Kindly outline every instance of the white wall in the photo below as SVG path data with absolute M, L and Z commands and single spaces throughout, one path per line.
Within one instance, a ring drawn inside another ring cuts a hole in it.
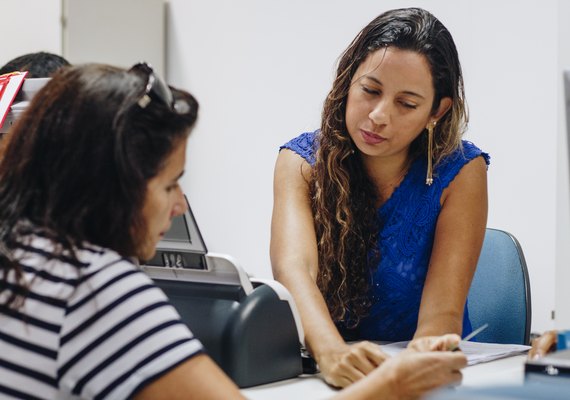
M 73 64 L 92 62 L 107 63 L 126 68 L 130 67 L 139 61 L 147 61 L 159 75 L 165 75 L 165 0 L 63 0 L 63 7 L 65 22 L 63 33 L 63 56 Z
M 60 23 L 61 11 L 61 0 L 0 0 L 0 13 L 1 17 L 0 34 L 2 41 L 0 48 L 0 66 L 12 59 L 23 54 L 40 51 L 45 51 L 61 55 L 61 27 Z
M 488 225 L 510 231 L 517 236 L 524 248 L 531 275 L 533 295 L 533 331 L 551 328 L 550 313 L 556 306 L 559 326 L 570 326 L 570 297 L 564 283 L 570 280 L 570 213 L 567 141 L 563 116 L 560 69 L 570 68 L 569 31 L 570 4 L 563 0 L 529 0 L 477 1 L 425 0 L 421 2 L 361 0 L 355 5 L 342 0 L 292 0 L 285 2 L 214 0 L 170 0 L 167 39 L 167 74 L 171 83 L 193 91 L 201 102 L 200 121 L 191 139 L 188 155 L 187 174 L 183 182 L 210 250 L 228 253 L 238 258 L 249 272 L 260 277 L 270 277 L 268 250 L 272 195 L 272 174 L 278 146 L 302 131 L 317 128 L 322 101 L 329 88 L 336 59 L 359 29 L 380 12 L 393 8 L 420 4 L 438 16 L 454 35 L 463 65 L 472 121 L 467 137 L 492 155 L 492 163 L 489 172 L 490 211 Z M 0 50 L 0 65 L 19 54 L 41 50 L 61 53 L 60 0 L 0 0 L 3 12 L 19 17 L 3 18 L 0 32 L 5 40 Z
M 360 28 L 378 14 L 388 9 L 421 3 L 397 0 L 348 2 L 340 0 L 269 2 L 262 0 L 213 0 L 206 2 L 195 0 L 170 0 L 167 62 L 168 80 L 193 92 L 201 103 L 200 121 L 190 141 L 186 176 L 183 183 L 210 249 L 235 255 L 250 273 L 259 276 L 271 276 L 268 251 L 272 195 L 272 174 L 278 146 L 302 131 L 318 127 L 321 104 L 329 88 L 336 59 Z M 556 217 L 558 116 L 557 39 L 557 0 L 482 0 L 475 2 L 439 0 L 425 0 L 420 4 L 438 16 L 454 35 L 463 65 L 471 117 L 468 137 L 493 157 L 489 173 L 490 210 L 488 226 L 508 230 L 518 238 L 524 248 L 531 275 L 533 295 L 533 331 L 551 327 L 550 313 L 554 308 L 554 290 Z
M 105 62 L 124 67 L 128 67 L 141 60 L 148 61 L 158 73 L 165 74 L 165 39 L 164 0 L 10 0 L 0 0 L 0 14 L 2 18 L 0 25 L 0 34 L 3 39 L 0 48 L 0 66 L 17 56 L 31 52 L 44 51 L 62 55 L 73 63 L 96 62 Z M 62 14 L 66 15 L 67 25 L 65 30 L 62 29 Z M 65 13 L 61 12 L 65 3 Z M 132 15 L 136 9 L 136 16 Z

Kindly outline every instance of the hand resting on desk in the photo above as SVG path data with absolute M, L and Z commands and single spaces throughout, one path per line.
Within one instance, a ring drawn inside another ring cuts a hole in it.
M 529 359 L 533 359 L 538 358 L 543 356 L 550 351 L 555 350 L 557 342 L 557 331 L 548 331 L 538 338 L 532 340 L 532 347 L 528 355 Z
M 333 351 L 329 351 L 319 357 L 317 361 L 320 369 L 327 383 L 336 387 L 345 387 L 363 378 L 389 358 L 387 354 L 383 352 L 377 344 L 365 341 L 339 346 Z
M 417 352 L 434 351 L 447 351 L 452 349 L 457 348 L 461 340 L 460 336 L 455 334 L 447 334 L 442 336 L 428 336 L 415 339 L 410 342 L 407 347 L 408 350 L 412 350 Z
M 466 366 L 468 359 L 460 352 L 420 352 L 406 350 L 398 355 L 385 361 L 381 366 L 376 369 L 367 376 L 339 393 L 335 400 L 346 399 L 371 399 L 375 398 L 390 399 L 414 399 L 435 388 L 446 385 L 457 384 L 461 382 L 462 376 L 460 369 Z
M 365 341 L 349 344 L 339 347 L 335 351 L 329 351 L 318 359 L 319 367 L 327 383 L 336 387 L 344 387 L 363 378 L 388 359 L 389 357 L 377 344 Z M 454 334 L 439 336 L 433 336 L 425 337 L 413 340 L 409 345 L 407 350 L 415 352 L 444 351 L 457 347 L 461 339 L 458 335 Z

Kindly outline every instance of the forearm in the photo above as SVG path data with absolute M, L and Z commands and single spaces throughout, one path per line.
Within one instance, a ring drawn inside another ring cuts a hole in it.
M 467 295 L 472 275 L 471 266 L 462 271 L 457 268 L 453 268 L 457 271 L 451 280 L 450 278 L 451 272 L 439 271 L 435 268 L 444 266 L 434 259 L 433 270 L 429 272 L 423 292 L 418 318 L 418 322 L 414 338 L 429 336 L 437 336 L 445 334 L 452 333 L 462 336 L 464 314 Z
M 337 400 L 364 400 L 373 399 L 394 400 L 398 399 L 398 395 L 395 393 L 394 384 L 391 379 L 384 376 L 376 377 L 378 376 L 370 376 L 349 386 L 341 391 L 332 399 Z
M 464 166 L 442 195 L 443 203 L 437 222 L 433 246 L 422 296 L 417 329 L 415 337 L 438 335 L 449 333 L 462 334 L 464 308 L 484 238 L 487 213 L 486 169 L 484 160 L 480 156 Z
M 206 399 L 245 399 L 234 382 L 224 373 L 214 361 L 204 354 L 200 354 L 184 362 L 146 386 L 137 393 L 133 398 L 137 400 L 186 400 L 198 399 L 202 400 Z
M 295 271 L 279 272 L 277 269 L 274 273 L 276 280 L 280 281 L 290 292 L 294 299 L 300 314 L 305 334 L 305 342 L 308 349 L 318 362 L 319 356 L 328 352 L 330 348 L 336 347 L 344 345 L 344 341 L 338 331 L 330 316 L 326 303 L 313 278 L 308 271 Z
M 438 336 L 451 333 L 462 335 L 463 319 L 463 312 L 451 311 L 441 311 L 424 315 L 420 315 L 418 322 L 418 326 L 414 335 L 414 339 L 429 336 Z

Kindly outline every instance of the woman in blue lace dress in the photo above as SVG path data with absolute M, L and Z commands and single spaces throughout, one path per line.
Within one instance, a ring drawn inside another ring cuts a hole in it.
M 433 15 L 423 9 L 411 8 L 389 11 L 376 18 L 360 32 L 341 57 L 333 86 L 325 101 L 320 130 L 304 133 L 282 146 L 275 168 L 271 255 L 274 276 L 291 291 L 300 310 L 309 350 L 316 359 L 327 381 L 336 386 L 345 386 L 363 377 L 386 358 L 377 346 L 365 341 L 350 345 L 345 340 L 411 341 L 409 348 L 425 350 L 418 338 L 446 333 L 467 334 L 472 330 L 466 308 L 466 299 L 483 241 L 487 215 L 487 195 L 486 172 L 490 157 L 474 145 L 461 139 L 467 120 L 461 69 L 456 48 L 450 33 Z

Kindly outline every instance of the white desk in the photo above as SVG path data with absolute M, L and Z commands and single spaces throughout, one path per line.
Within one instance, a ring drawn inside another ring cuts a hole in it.
M 270 384 L 258 386 L 242 390 L 243 395 L 252 400 L 265 400 L 269 399 L 273 400 L 310 399 L 318 400 L 330 398 L 336 391 L 326 384 L 319 376 L 307 375 L 292 379 Z M 515 356 L 467 367 L 463 371 L 463 380 L 462 385 L 468 387 L 476 387 L 496 385 L 513 385 L 522 384 L 524 380 L 524 363 L 526 355 Z

